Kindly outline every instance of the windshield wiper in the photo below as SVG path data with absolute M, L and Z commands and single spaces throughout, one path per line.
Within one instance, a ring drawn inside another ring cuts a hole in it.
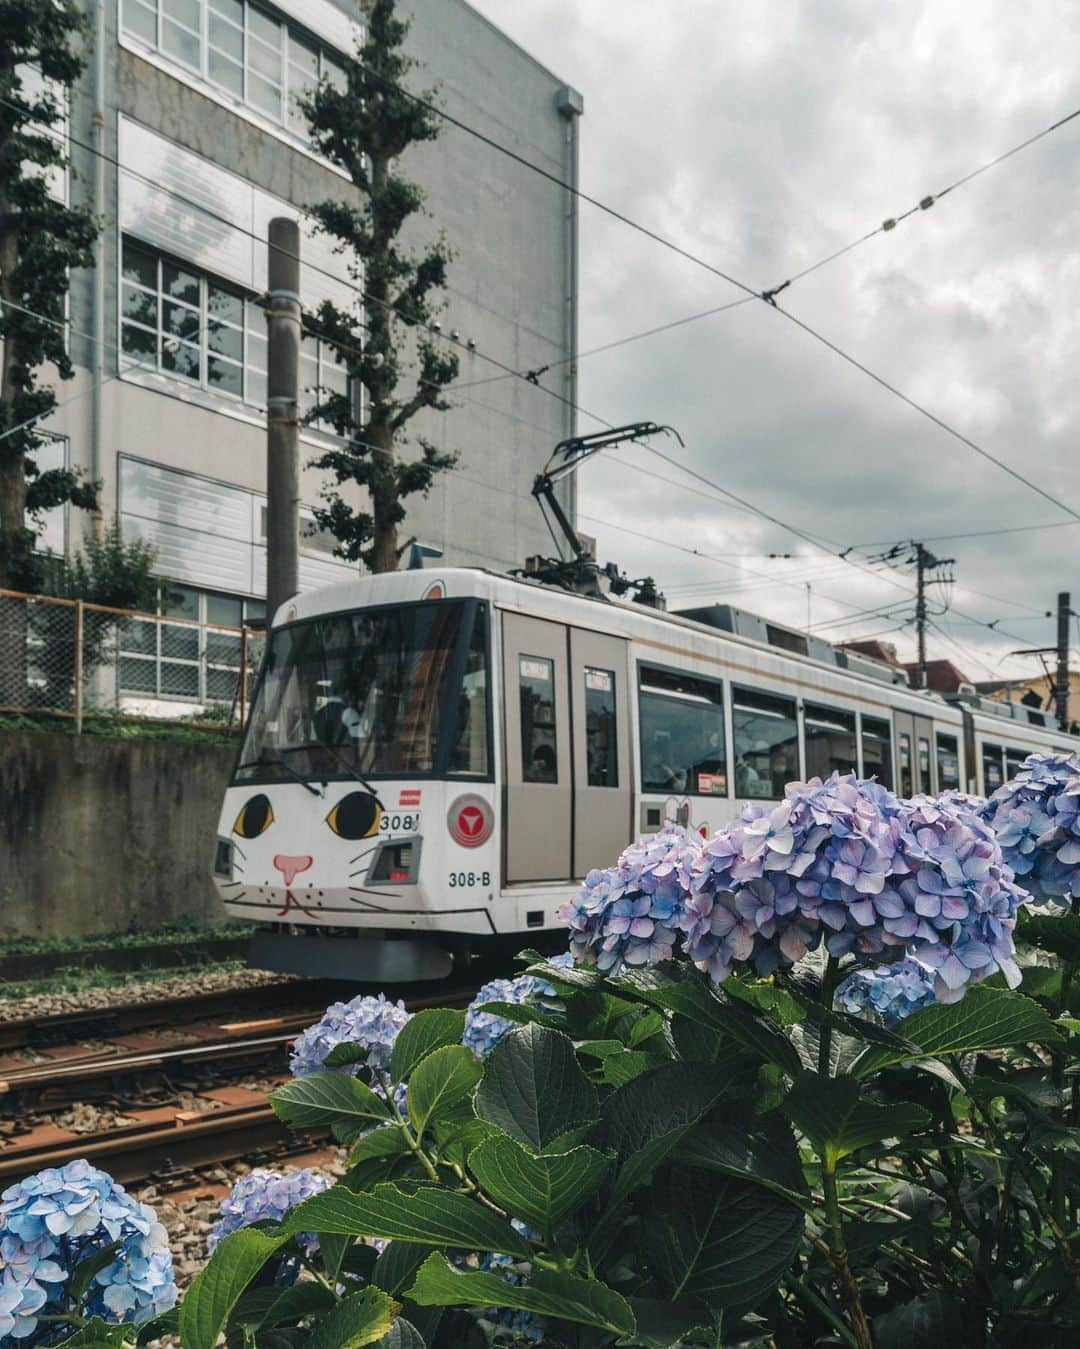
M 368 781 L 363 778 L 357 769 L 350 765 L 334 746 L 322 741 L 317 741 L 308 745 L 292 746 L 284 747 L 278 752 L 282 754 L 318 748 L 328 751 L 341 770 L 359 783 L 383 806 L 378 794 Z
M 275 759 L 264 755 L 256 759 L 240 763 L 237 768 L 238 772 L 242 770 L 258 768 L 277 767 L 283 768 L 289 776 L 319 798 L 324 795 L 315 785 L 308 781 L 305 777 L 290 766 L 279 751 L 279 757 Z

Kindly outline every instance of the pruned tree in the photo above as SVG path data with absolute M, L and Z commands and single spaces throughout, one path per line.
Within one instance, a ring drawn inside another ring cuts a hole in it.
M 74 0 L 0 0 L 0 333 L 3 372 L 0 376 L 0 588 L 39 590 L 45 576 L 43 560 L 33 549 L 44 511 L 66 504 L 94 510 L 98 487 L 66 468 L 41 471 L 34 456 L 43 439 L 39 425 L 56 407 L 56 394 L 46 378 L 50 367 L 61 380 L 74 375 L 63 324 L 71 269 L 93 265 L 92 248 L 99 227 L 88 209 L 67 205 L 50 191 L 50 174 L 66 168 L 65 150 L 54 132 L 65 121 L 63 104 L 86 64 L 79 45 L 87 24 Z
M 342 82 L 323 81 L 304 101 L 315 147 L 349 174 L 362 202 L 326 200 L 310 208 L 320 230 L 332 239 L 359 291 L 355 310 L 345 310 L 326 300 L 305 322 L 329 343 L 349 377 L 349 393 L 322 394 L 312 416 L 332 425 L 348 446 L 324 451 L 312 463 L 333 475 L 315 519 L 337 539 L 336 555 L 378 572 L 396 569 L 402 550 L 398 528 L 405 516 L 404 499 L 416 493 L 426 495 L 438 473 L 452 467 L 457 458 L 417 435 L 420 457 L 401 458 L 397 452 L 410 441 L 405 428 L 422 409 L 446 410 L 450 405 L 441 391 L 458 375 L 458 357 L 440 348 L 427 327 L 442 307 L 438 295 L 452 254 L 442 236 L 418 255 L 401 242 L 402 227 L 423 208 L 423 190 L 398 173 L 400 158 L 410 146 L 435 139 L 439 129 L 437 114 L 402 91 L 402 81 L 415 63 L 401 51 L 409 25 L 396 17 L 394 0 L 373 0 L 357 56 L 346 61 Z M 364 490 L 371 508 L 356 509 L 342 493 L 346 483 Z

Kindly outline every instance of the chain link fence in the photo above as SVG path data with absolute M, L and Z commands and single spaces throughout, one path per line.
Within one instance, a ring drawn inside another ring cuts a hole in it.
M 244 723 L 265 641 L 264 632 L 110 608 L 78 601 L 0 590 L 0 713 L 73 718 L 78 732 L 87 718 L 98 717 L 134 721 L 183 719 L 187 725 L 239 729 Z

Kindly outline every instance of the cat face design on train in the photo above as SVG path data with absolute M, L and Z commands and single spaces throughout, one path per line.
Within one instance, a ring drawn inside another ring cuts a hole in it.
M 316 802 L 289 792 L 287 813 L 281 808 L 280 819 L 268 794 L 259 790 L 245 799 L 232 825 L 233 861 L 233 885 L 243 887 L 244 894 L 276 901 L 284 895 L 283 906 L 277 916 L 284 916 L 294 909 L 315 920 L 314 901 L 326 891 L 356 890 L 354 879 L 366 872 L 377 842 L 383 810 L 379 799 L 367 791 L 351 790 L 328 807 L 324 798 Z M 241 897 L 226 892 L 226 900 Z

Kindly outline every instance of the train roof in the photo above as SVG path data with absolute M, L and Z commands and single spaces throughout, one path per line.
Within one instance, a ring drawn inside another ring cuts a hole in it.
M 589 606 L 591 613 L 578 620 L 589 627 L 607 627 L 632 637 L 625 620 L 646 630 L 654 624 L 736 644 L 741 647 L 789 660 L 810 671 L 831 672 L 864 688 L 890 689 L 890 700 L 911 710 L 930 702 L 935 715 L 947 721 L 961 721 L 961 707 L 966 707 L 985 728 L 1007 720 L 1022 723 L 1026 732 L 1052 733 L 1059 742 L 1078 740 L 1059 731 L 1050 715 L 1020 704 L 986 698 L 973 692 L 950 695 L 910 688 L 905 677 L 882 662 L 840 650 L 824 640 L 726 604 L 703 606 L 676 613 L 615 596 L 582 594 L 526 576 L 512 576 L 484 568 L 442 567 L 366 575 L 337 585 L 300 594 L 279 609 L 274 626 L 362 606 L 412 602 L 444 596 L 481 597 L 501 606 L 542 611 L 540 616 L 574 622 L 569 611 Z

